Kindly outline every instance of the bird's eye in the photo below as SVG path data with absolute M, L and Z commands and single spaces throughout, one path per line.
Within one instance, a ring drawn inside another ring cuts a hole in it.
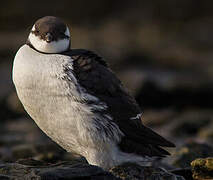
M 38 34 L 40 32 L 37 30 L 31 30 L 31 33 Z

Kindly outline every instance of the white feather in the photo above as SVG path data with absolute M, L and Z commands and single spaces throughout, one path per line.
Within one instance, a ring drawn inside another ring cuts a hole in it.
M 70 32 L 68 27 L 67 26 L 65 33 L 66 36 L 70 37 Z
M 139 113 L 141 114 L 138 114 L 134 117 L 129 118 L 132 120 L 139 119 L 141 118 L 143 113 Z

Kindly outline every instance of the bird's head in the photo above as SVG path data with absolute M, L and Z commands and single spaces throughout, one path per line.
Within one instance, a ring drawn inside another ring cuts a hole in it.
M 59 18 L 52 16 L 46 16 L 42 18 L 37 20 L 33 26 L 31 30 L 27 41 L 30 44 L 37 50 L 41 52 L 48 53 L 58 53 L 63 52 L 69 49 L 70 47 L 70 33 L 68 28 Z

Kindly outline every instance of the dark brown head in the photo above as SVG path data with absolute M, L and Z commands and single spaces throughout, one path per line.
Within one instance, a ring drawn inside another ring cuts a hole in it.
M 62 22 L 59 18 L 51 16 L 46 16 L 36 21 L 33 27 L 28 38 L 29 43 L 36 49 L 39 51 L 47 53 L 57 53 L 65 51 L 69 49 L 70 43 L 70 35 L 68 27 Z

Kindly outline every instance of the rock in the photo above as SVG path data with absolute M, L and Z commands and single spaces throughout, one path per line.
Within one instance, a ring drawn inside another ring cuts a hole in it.
M 27 158 L 29 159 L 20 159 L 16 161 L 16 163 L 24 165 L 33 166 L 47 166 L 48 164 L 48 163 L 41 161 L 36 160 L 32 158 Z
M 191 168 L 177 168 L 179 169 L 174 169 L 170 171 L 171 173 L 182 176 L 183 177 L 187 180 L 193 180 Z
M 24 180 L 33 179 L 38 180 L 42 179 L 49 180 L 57 180 L 61 179 L 66 180 L 76 179 L 93 180 L 119 180 L 119 178 L 117 178 L 108 172 L 103 171 L 100 167 L 93 166 L 86 164 L 70 164 L 69 162 L 65 162 L 63 163 L 54 164 L 47 166 L 29 166 L 16 163 L 0 164 L 0 178 L 5 179 L 9 179 Z
M 149 180 L 183 180 L 185 179 L 181 176 L 173 174 L 163 169 L 159 168 L 150 167 L 146 167 L 140 166 L 136 164 L 127 163 L 110 169 L 110 172 L 117 177 L 121 178 L 123 180 L 142 180 L 140 179 Z
M 178 149 L 176 153 L 176 157 L 173 163 L 173 165 L 177 167 L 184 168 L 190 167 L 190 162 L 197 158 L 205 158 L 213 156 L 213 147 L 207 144 L 201 144 L 193 142 L 191 143 L 186 144 L 179 149 Z
M 193 178 L 196 180 L 202 180 L 209 179 L 207 180 L 213 179 L 213 157 L 209 157 L 207 158 L 200 158 L 195 160 L 191 162 L 191 165 L 193 174 Z
M 121 179 L 126 180 L 142 180 L 140 179 L 149 180 L 186 180 L 182 176 L 176 175 L 161 168 L 151 167 L 145 167 L 134 164 L 128 163 L 115 167 L 111 169 L 107 172 L 98 167 L 90 165 L 86 163 L 76 163 L 70 162 L 64 161 L 66 162 L 60 162 L 56 164 L 46 164 L 42 162 L 31 159 L 21 160 L 20 159 L 19 163 L 10 163 L 0 164 L 0 178 L 9 179 L 23 180 L 28 179 L 34 179 L 57 180 L 61 179 L 66 180 L 70 179 L 99 180 L 117 180 Z

